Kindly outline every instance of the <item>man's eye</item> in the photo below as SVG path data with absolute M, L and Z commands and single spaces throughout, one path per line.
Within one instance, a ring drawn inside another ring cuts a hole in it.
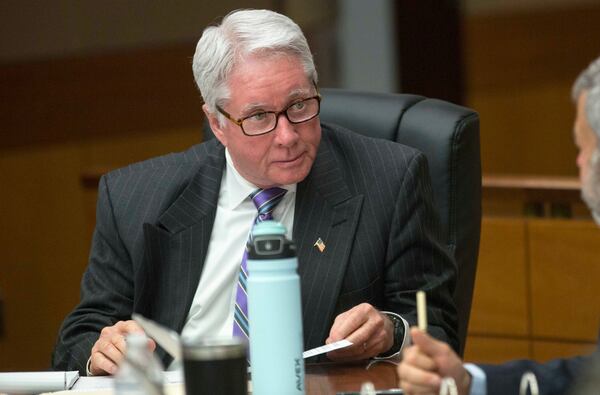
M 252 115 L 251 116 L 247 118 L 252 121 L 262 121 L 266 118 L 267 114 L 264 112 L 260 112 Z
M 305 105 L 306 105 L 304 101 L 299 101 L 301 102 L 294 103 L 291 107 L 291 109 L 295 111 L 299 111 L 303 109 L 304 109 Z

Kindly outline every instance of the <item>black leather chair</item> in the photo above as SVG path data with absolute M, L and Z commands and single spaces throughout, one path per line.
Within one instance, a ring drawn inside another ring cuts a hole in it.
M 443 239 L 457 262 L 458 276 L 454 298 L 458 309 L 459 325 L 458 331 L 462 355 L 465 346 L 479 249 L 481 218 L 481 175 L 478 114 L 472 110 L 444 101 L 406 94 L 390 94 L 355 92 L 337 89 L 322 89 L 321 121 L 338 124 L 364 135 L 391 140 L 419 149 L 428 159 L 435 204 L 439 213 Z
M 321 120 L 340 125 L 363 135 L 395 141 L 419 149 L 428 159 L 435 203 L 439 214 L 443 239 L 458 265 L 458 277 L 454 297 L 458 310 L 459 326 L 458 331 L 462 355 L 465 345 L 478 256 L 481 219 L 481 173 L 479 139 L 479 115 L 472 110 L 443 101 L 410 94 L 391 94 L 356 92 L 337 89 L 322 89 Z M 212 133 L 206 124 L 204 138 L 212 138 Z

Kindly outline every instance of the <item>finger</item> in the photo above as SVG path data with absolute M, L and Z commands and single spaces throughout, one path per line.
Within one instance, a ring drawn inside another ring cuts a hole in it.
M 356 307 L 347 318 L 345 328 L 351 330 L 346 336 L 347 339 L 353 342 L 363 342 L 371 340 L 374 335 L 380 331 L 381 336 L 384 336 L 385 322 L 386 318 L 378 311 L 369 304 L 364 303 Z
M 103 354 L 117 364 L 122 359 L 122 355 L 126 353 L 126 344 L 125 337 L 117 330 L 112 327 L 107 327 L 103 329 L 99 338 L 94 345 L 92 349 L 92 354 L 98 352 Z
M 417 328 L 413 327 L 410 332 L 413 344 L 419 346 L 420 350 L 424 353 L 430 356 L 435 357 L 447 353 L 449 347 L 444 343 L 433 338 L 427 334 L 423 332 Z
M 150 351 L 154 351 L 156 348 L 156 343 L 153 339 L 149 338 L 148 341 L 148 347 Z
M 124 354 L 125 353 L 127 348 L 126 335 L 116 334 L 111 337 L 111 340 L 114 345 Z M 156 343 L 153 339 L 149 338 L 147 340 L 147 347 L 150 351 L 154 351 L 156 348 Z
M 346 337 L 352 333 L 368 319 L 359 308 L 361 306 L 359 305 L 337 316 L 330 331 L 329 338 L 332 341 L 337 341 L 348 338 Z
M 409 383 L 414 386 L 417 386 L 423 388 L 428 388 L 429 391 L 437 391 L 441 383 L 441 377 L 435 373 L 423 370 L 412 365 L 402 362 L 397 369 L 399 377 L 402 382 Z
M 136 328 L 129 325 L 124 321 L 119 321 L 113 325 L 102 328 L 100 334 L 100 338 L 112 338 L 117 335 L 124 337 L 124 336 L 129 333 L 129 327 L 135 331 Z
M 368 348 L 364 348 L 363 343 L 358 344 L 353 344 L 352 346 L 341 349 L 335 350 L 327 353 L 327 357 L 332 360 L 339 361 L 345 361 L 356 360 L 364 358 L 364 356 Z
M 386 327 L 387 318 L 375 310 L 374 314 L 370 314 L 369 319 L 360 327 L 346 338 L 356 344 L 367 344 L 371 348 L 376 345 L 377 354 L 389 350 L 392 346 L 394 341 L 393 336 L 393 328 Z
M 119 321 L 115 326 L 118 331 L 124 336 L 130 333 L 141 333 L 145 334 L 145 332 L 141 326 L 137 322 L 132 320 L 126 321 Z M 152 339 L 148 338 L 148 349 L 152 351 L 156 350 L 156 342 Z
M 362 343 L 358 344 L 355 343 L 348 347 L 343 348 L 331 351 L 327 353 L 327 357 L 332 360 L 338 361 L 349 360 L 353 359 L 362 354 L 364 351 Z
M 134 333 L 145 333 L 144 331 L 138 323 L 132 320 L 129 320 L 125 321 L 119 321 L 115 326 L 116 329 L 123 334 Z
M 404 395 L 438 395 L 440 391 L 436 390 L 432 390 L 431 388 L 427 387 L 420 386 L 410 382 L 400 380 L 398 385 L 403 391 Z
M 119 350 L 114 344 L 108 344 L 99 350 L 101 354 L 110 360 L 116 365 L 119 366 L 123 360 L 125 355 L 123 351 Z
M 434 360 L 427 355 L 421 352 L 418 346 L 413 346 L 404 350 L 402 362 L 427 371 L 437 371 L 437 365 Z
M 91 357 L 90 368 L 90 372 L 94 375 L 102 375 L 107 374 L 114 375 L 117 370 L 117 365 L 103 354 L 99 352 L 94 352 Z
M 341 362 L 361 360 L 375 356 L 380 354 L 383 347 L 381 342 L 369 344 L 370 343 L 364 343 L 356 345 L 346 348 L 333 351 L 327 354 L 327 357 L 332 360 Z
M 389 320 L 375 309 L 370 308 L 368 314 L 368 320 L 351 334 L 347 336 L 347 340 L 351 341 L 354 345 L 348 348 L 342 349 L 331 356 L 337 360 L 349 358 L 356 359 L 363 359 L 375 356 L 389 350 L 393 343 L 393 332 L 386 327 L 386 324 Z
M 120 333 L 114 333 L 113 335 L 107 338 L 107 343 L 108 343 L 118 350 L 120 354 L 125 354 L 127 347 L 126 341 L 124 335 Z

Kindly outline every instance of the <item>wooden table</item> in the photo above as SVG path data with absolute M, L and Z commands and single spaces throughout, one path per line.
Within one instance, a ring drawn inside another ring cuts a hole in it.
M 306 365 L 306 378 L 305 382 L 307 395 L 328 395 L 343 391 L 354 391 L 358 392 L 363 382 L 369 381 L 373 383 L 376 389 L 380 390 L 393 388 L 397 388 L 396 365 L 389 361 L 371 361 L 370 363 L 364 362 L 343 364 L 335 363 L 310 364 Z

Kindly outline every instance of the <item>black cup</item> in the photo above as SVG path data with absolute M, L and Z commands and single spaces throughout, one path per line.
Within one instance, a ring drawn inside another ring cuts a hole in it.
M 186 395 L 247 395 L 247 343 L 237 338 L 229 339 L 206 339 L 196 342 L 183 344 L 183 359 Z

